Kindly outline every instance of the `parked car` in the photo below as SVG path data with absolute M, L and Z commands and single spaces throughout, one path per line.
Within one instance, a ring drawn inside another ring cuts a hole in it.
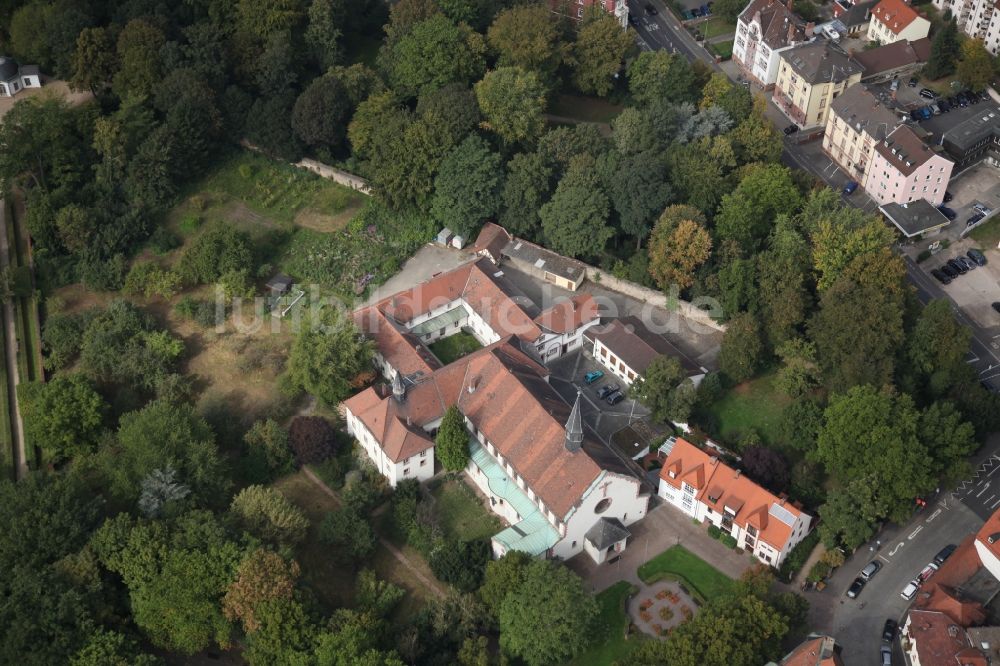
M 696 41 L 700 42 L 704 40 L 704 38 L 701 32 L 696 29 L 696 30 L 693 31 L 692 35 Z
M 1000 313 L 1000 302 L 994 302 L 990 304 L 992 308 L 999 313 Z
M 959 275 L 958 271 L 953 268 L 947 264 L 945 264 L 940 267 L 940 271 L 950 278 L 953 279 Z
M 613 406 L 616 405 L 624 400 L 624 394 L 620 390 L 616 390 L 605 397 L 605 400 L 608 404 Z
M 921 116 L 922 120 L 926 120 L 930 118 L 933 114 L 929 106 L 925 106 L 920 109 Z
M 787 136 L 792 134 L 798 131 L 799 127 L 795 124 L 791 124 L 783 129 L 783 133 Z
M 920 582 L 916 580 L 912 580 L 906 585 L 900 594 L 901 597 L 906 600 L 910 600 L 914 597 L 920 586 Z
M 915 109 L 909 112 L 909 116 L 912 121 L 918 121 L 921 119 L 921 115 L 919 111 L 919 109 Z
M 982 220 L 986 216 L 981 213 L 976 213 L 969 218 L 966 223 L 967 226 L 971 226 L 977 223 Z
M 987 265 L 987 260 L 984 254 L 980 250 L 973 248 L 966 253 L 968 257 L 974 261 L 977 265 L 982 266 Z
M 935 563 L 932 562 L 927 564 L 923 570 L 920 573 L 916 579 L 923 583 L 930 579 L 933 575 L 940 567 Z
M 657 15 L 658 11 L 655 6 L 650 3 L 645 3 L 644 8 L 646 14 L 651 15 Z
M 929 108 L 933 115 L 939 115 L 941 112 L 939 105 L 936 103 L 929 105 Z
M 949 191 L 946 191 L 943 198 L 943 202 L 946 203 L 950 202 L 953 198 L 953 194 Z
M 693 14 L 688 10 L 684 9 L 686 10 L 683 10 L 682 15 L 684 20 L 690 20 L 694 18 Z
M 942 113 L 948 113 L 952 107 L 950 103 L 946 99 L 942 99 L 937 102 L 939 108 Z
M 700 8 L 703 16 L 710 16 L 711 12 L 710 8 L 707 4 L 703 4 Z
M 860 577 L 864 579 L 866 582 L 871 580 L 878 572 L 882 567 L 882 563 L 877 560 L 873 560 L 860 571 Z
M 853 599 L 857 597 L 861 592 L 865 586 L 866 582 L 863 578 L 857 576 L 849 587 L 846 593 L 847 597 Z
M 880 666 L 892 666 L 892 652 L 891 648 L 883 644 L 880 648 Z
M 956 262 L 957 261 L 969 271 L 971 271 L 977 268 L 977 264 L 967 257 L 965 256 L 960 256 L 955 258 Z
M 586 373 L 584 379 L 585 383 L 589 385 L 599 380 L 604 376 L 604 372 L 600 370 L 597 370 Z
M 882 641 L 891 642 L 894 640 L 898 627 L 896 620 L 889 618 L 885 622 L 882 634 Z
M 920 89 L 919 95 L 927 99 L 934 99 L 938 97 L 937 93 L 927 88 Z
M 977 104 L 984 100 L 982 100 L 979 94 L 976 93 L 971 90 L 964 90 L 963 93 L 970 104 Z
M 891 83 L 890 86 L 890 90 L 893 92 L 897 91 L 899 86 L 899 80 L 898 78 L 894 78 Z
M 977 212 L 981 213 L 985 216 L 989 215 L 992 211 L 992 209 L 985 205 L 980 203 L 977 203 L 972 206 Z
M 946 206 L 942 205 L 938 206 L 938 210 L 949 220 L 955 220 L 957 217 L 957 213 L 952 209 Z
M 597 395 L 600 399 L 604 399 L 610 394 L 621 389 L 617 384 L 608 384 L 602 386 L 597 389 Z
M 952 259 L 947 262 L 947 265 L 957 272 L 959 275 L 964 275 L 968 270 L 963 264 L 955 259 Z
M 693 17 L 699 17 L 701 16 L 701 12 L 699 8 L 693 8 L 691 11 Z
M 932 269 L 930 272 L 933 277 L 943 284 L 947 285 L 951 283 L 951 278 L 938 269 Z
M 943 564 L 944 561 L 948 559 L 951 555 L 957 548 L 957 546 L 953 544 L 948 544 L 943 548 L 934 556 L 933 561 L 939 565 Z
M 916 86 L 918 82 L 918 78 L 916 77 L 912 77 L 909 79 L 908 86 L 911 87 L 916 87 Z
M 850 181 L 843 187 L 843 194 L 847 195 L 851 195 L 855 191 L 856 191 L 859 185 L 856 181 Z

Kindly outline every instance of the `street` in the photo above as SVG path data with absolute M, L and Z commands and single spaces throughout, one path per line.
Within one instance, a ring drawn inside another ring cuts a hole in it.
M 663 49 L 682 54 L 690 61 L 700 60 L 715 67 L 715 60 L 681 25 L 677 19 L 660 0 L 650 0 L 657 9 L 658 15 L 648 15 L 643 8 L 643 3 L 633 1 L 629 3 L 629 14 L 636 20 L 630 25 L 638 33 L 640 46 L 646 50 L 658 50 Z

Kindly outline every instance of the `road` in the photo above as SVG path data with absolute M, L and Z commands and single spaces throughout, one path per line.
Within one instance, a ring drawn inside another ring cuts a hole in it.
M 17 479 L 24 478 L 28 472 L 25 442 L 23 432 L 23 424 L 16 395 L 16 391 L 19 380 L 17 358 L 17 341 L 15 321 L 16 314 L 14 305 L 9 298 L 3 305 L 3 324 L 5 328 L 5 338 L 4 351 L 6 364 L 8 405 L 14 441 L 13 454 Z M 10 261 L 8 242 L 5 199 L 0 198 L 0 270 L 8 269 Z
M 659 12 L 655 15 L 648 15 L 644 9 L 645 2 L 629 2 L 629 13 L 635 20 L 630 26 L 638 33 L 640 46 L 645 50 L 666 50 L 684 55 L 689 61 L 698 60 L 715 67 L 714 57 L 698 44 L 660 0 L 650 0 L 650 4 L 654 5 Z

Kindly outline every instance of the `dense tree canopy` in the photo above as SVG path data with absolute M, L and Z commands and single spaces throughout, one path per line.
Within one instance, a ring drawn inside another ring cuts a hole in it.
M 329 307 L 323 309 L 319 317 L 304 324 L 292 346 L 288 362 L 288 378 L 294 385 L 314 395 L 329 405 L 334 405 L 350 394 L 352 380 L 370 365 L 372 345 L 369 340 L 361 336 L 356 326 L 335 308 Z

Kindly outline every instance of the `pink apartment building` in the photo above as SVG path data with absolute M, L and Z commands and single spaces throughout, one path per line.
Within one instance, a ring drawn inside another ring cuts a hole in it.
M 934 206 L 941 205 L 955 163 L 941 155 L 942 148 L 929 146 L 908 125 L 901 125 L 876 144 L 863 186 L 865 190 L 880 206 L 889 203 L 904 204 L 924 198 Z

